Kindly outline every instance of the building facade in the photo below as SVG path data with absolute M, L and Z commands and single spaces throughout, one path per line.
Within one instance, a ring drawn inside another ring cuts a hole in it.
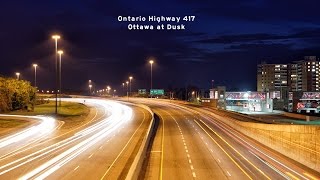
M 319 79 L 320 73 L 319 67 L 320 69 L 320 63 L 315 56 L 305 56 L 303 60 L 297 61 L 287 64 L 269 64 L 263 63 L 258 65 L 257 74 L 257 90 L 263 92 L 278 91 L 282 92 L 287 91 L 320 91 Z

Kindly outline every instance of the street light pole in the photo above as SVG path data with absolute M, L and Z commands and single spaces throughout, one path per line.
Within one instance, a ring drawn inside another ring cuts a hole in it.
M 129 82 L 127 81 L 126 80 L 127 88 L 127 98 L 129 102 L 129 98 L 128 87 Z
M 151 60 L 149 61 L 150 65 L 151 71 L 150 70 L 151 74 L 150 77 L 151 75 L 150 82 L 151 80 L 150 87 L 150 92 L 151 92 L 152 88 L 152 66 L 154 62 L 155 61 Z M 150 93 L 150 95 L 152 99 L 152 94 Z
M 129 77 L 130 85 L 130 94 L 129 92 L 130 96 L 132 95 L 131 92 L 131 86 L 132 82 L 131 82 L 133 78 L 132 76 Z
M 20 80 L 20 73 L 18 72 L 16 72 L 17 80 Z
M 61 86 L 62 82 L 61 78 L 62 76 L 61 70 L 62 71 L 61 67 L 62 61 L 61 62 L 63 51 L 61 50 L 58 51 L 59 57 L 59 106 L 61 106 L 61 98 L 62 92 L 61 94 L 62 89 L 61 91 L 62 87 L 61 89 L 62 85 Z
M 36 83 L 37 79 L 36 77 L 37 75 L 37 67 L 38 65 L 37 64 L 33 64 L 34 70 L 35 70 L 34 73 L 35 71 L 34 78 L 34 86 L 37 87 L 37 81 Z
M 125 91 L 124 89 L 125 83 L 122 83 L 122 91 L 123 95 Z
M 55 96 L 55 114 L 58 114 L 58 109 L 57 111 L 58 107 L 58 83 L 59 85 L 58 81 L 59 77 L 58 79 L 58 55 L 57 51 L 58 47 L 58 39 L 60 39 L 60 36 L 58 35 L 53 35 L 52 38 L 53 39 L 55 40 L 55 53 L 56 69 L 56 81 Z
M 89 84 L 89 95 L 91 95 L 91 92 L 92 86 L 93 85 Z

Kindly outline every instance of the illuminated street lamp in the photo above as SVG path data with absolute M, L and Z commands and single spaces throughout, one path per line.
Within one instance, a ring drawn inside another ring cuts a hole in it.
M 133 77 L 131 75 L 129 78 L 130 85 L 129 83 L 130 87 L 130 93 L 129 93 L 131 97 L 131 86 Z
M 150 80 L 151 82 L 150 91 L 151 93 L 152 87 L 152 66 L 154 62 L 155 61 L 151 60 L 149 61 L 151 70 L 151 76 Z M 152 95 L 151 96 L 152 98 Z
M 37 71 L 37 67 L 38 65 L 37 64 L 33 64 L 35 74 L 34 72 L 34 86 L 37 87 L 37 82 L 36 84 L 37 77 L 36 79 Z
M 20 73 L 18 72 L 15 73 L 17 77 L 17 80 L 21 79 L 20 78 Z
M 129 101 L 129 96 L 128 89 L 129 85 L 128 87 L 129 83 L 130 82 L 126 81 L 127 87 L 127 97 Z
M 92 86 L 93 85 L 89 84 L 89 95 L 91 95 L 91 92 Z M 98 92 L 98 91 L 97 90 L 97 92 Z
M 58 55 L 57 50 L 58 52 L 57 48 L 58 50 L 58 41 L 60 38 L 60 36 L 58 35 L 54 35 L 53 34 L 52 39 L 54 39 L 55 43 L 55 53 L 56 69 L 56 87 L 55 94 L 56 98 L 55 103 L 55 114 L 59 113 L 58 112 L 57 108 L 58 104 L 57 101 L 58 103 L 58 83 L 59 85 L 58 78 L 59 80 L 58 75 Z
M 62 58 L 63 51 L 62 50 L 58 50 L 57 52 L 59 55 L 59 98 L 60 96 L 59 101 L 59 106 L 61 106 L 61 95 L 62 89 L 61 91 L 62 87 L 61 89 L 62 86 L 61 83 L 62 85 L 61 75 L 62 77 L 61 73 L 62 74 L 61 72 Z
M 125 91 L 124 92 L 125 83 L 123 81 L 122 85 L 122 89 L 123 93 L 122 91 L 123 95 Z

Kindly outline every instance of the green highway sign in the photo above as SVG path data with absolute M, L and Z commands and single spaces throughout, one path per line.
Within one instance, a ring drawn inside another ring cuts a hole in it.
M 150 92 L 151 95 L 164 95 L 164 90 L 162 89 L 151 89 Z
M 138 94 L 146 94 L 146 89 L 139 89 L 138 92 Z

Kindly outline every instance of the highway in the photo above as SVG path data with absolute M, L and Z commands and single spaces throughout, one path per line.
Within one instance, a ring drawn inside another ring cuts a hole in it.
M 148 105 L 159 117 L 159 126 L 148 158 L 143 175 L 143 179 L 320 179 L 320 174 L 274 151 L 258 142 L 251 139 L 237 131 L 223 122 L 223 116 L 216 114 L 212 111 L 200 108 L 174 104 L 165 101 L 144 99 L 132 99 L 131 101 Z
M 67 130 L 56 129 L 48 135 L 39 141 L 32 142 L 28 142 L 19 148 L 8 153 L 6 145 L 0 149 L 1 154 L 0 161 L 0 179 L 76 179 L 124 179 L 140 145 L 147 128 L 150 123 L 151 116 L 149 112 L 143 108 L 107 100 L 97 99 L 66 98 L 62 100 L 67 101 L 84 102 L 88 106 L 92 108 L 88 116 L 89 120 L 80 126 Z

